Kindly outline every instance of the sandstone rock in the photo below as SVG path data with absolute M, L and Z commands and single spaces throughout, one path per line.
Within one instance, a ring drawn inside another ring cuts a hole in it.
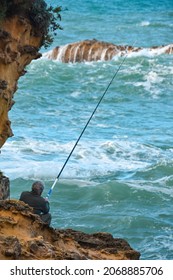
M 14 94 L 17 89 L 17 82 L 20 76 L 22 76 L 25 72 L 25 67 L 34 59 L 38 59 L 41 55 L 38 51 L 42 38 L 38 37 L 34 37 L 30 21 L 26 18 L 22 18 L 16 15 L 5 20 L 1 23 L 0 28 L 0 105 L 0 147 L 4 144 L 8 137 L 14 136 L 11 127 L 11 123 L 8 118 L 8 113 L 14 103 L 13 98 Z
M 1 226 L 0 231 L 0 260 L 15 259 L 21 260 L 34 259 L 41 260 L 39 259 L 68 260 L 86 260 L 90 259 L 101 260 L 134 260 L 139 259 L 140 253 L 132 249 L 126 241 L 122 239 L 114 238 L 110 233 L 100 233 L 88 234 L 70 229 L 65 230 L 55 229 L 52 228 L 43 223 L 40 218 L 32 213 L 32 209 L 21 201 L 11 200 L 4 201 L 0 201 L 0 222 Z

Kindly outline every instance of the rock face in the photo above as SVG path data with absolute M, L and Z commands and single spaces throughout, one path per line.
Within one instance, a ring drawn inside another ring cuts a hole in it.
M 70 229 L 64 230 L 56 230 L 45 225 L 38 216 L 33 214 L 31 208 L 22 202 L 11 200 L 7 200 L 5 201 L 0 201 L 0 222 L 1 226 L 0 233 L 0 260 L 8 260 L 17 259 L 19 260 L 38 259 L 69 260 L 86 260 L 90 259 L 99 260 L 134 260 L 139 259 L 140 255 L 137 251 L 133 250 L 125 240 L 113 238 L 111 234 L 107 233 L 102 233 L 88 234 Z
M 0 171 L 0 200 L 4 200 L 9 198 L 10 196 L 10 184 L 9 179 L 2 174 L 1 173 Z
M 77 42 L 63 46 L 59 46 L 48 52 L 42 55 L 45 57 L 49 59 L 55 60 L 67 63 L 69 62 L 73 63 L 75 62 L 92 61 L 96 61 L 100 60 L 103 61 L 110 60 L 114 57 L 118 55 L 123 56 L 130 53 L 134 53 L 142 51 L 143 49 L 139 47 L 127 46 L 119 46 L 111 43 L 99 41 L 95 40 L 86 40 L 79 42 Z M 173 54 L 173 45 L 166 45 L 168 46 L 154 47 L 150 48 L 146 49 L 146 50 L 155 54 L 165 53 L 169 54 Z
M 3 21 L 0 25 L 0 148 L 4 144 L 8 137 L 13 135 L 8 117 L 8 113 L 14 103 L 13 98 L 14 93 L 17 89 L 17 82 L 20 76 L 26 73 L 24 69 L 27 64 L 29 64 L 33 59 L 37 59 L 41 56 L 38 52 L 38 48 L 40 47 L 41 37 L 34 37 L 32 34 L 32 27 L 29 21 L 21 16 L 15 16 Z

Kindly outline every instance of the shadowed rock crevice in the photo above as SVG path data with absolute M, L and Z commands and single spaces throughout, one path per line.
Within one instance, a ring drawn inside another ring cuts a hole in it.
M 0 172 L 0 200 L 4 200 L 9 198 L 10 196 L 10 185 L 9 178 L 8 178 L 5 176 Z

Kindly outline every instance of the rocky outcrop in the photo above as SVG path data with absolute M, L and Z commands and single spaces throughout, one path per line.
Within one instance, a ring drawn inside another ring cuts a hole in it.
M 101 60 L 104 61 L 111 60 L 113 57 L 118 56 L 123 56 L 130 53 L 134 53 L 139 52 L 143 50 L 144 49 L 140 47 L 126 46 L 121 46 L 106 42 L 100 41 L 98 41 L 94 39 L 95 40 L 86 40 L 69 44 L 63 46 L 59 46 L 48 52 L 43 54 L 43 57 L 45 57 L 49 59 L 55 60 L 67 63 L 70 62 L 75 63 L 73 62 L 95 61 Z M 147 51 L 152 53 L 155 54 L 159 54 L 163 53 L 172 54 L 173 52 L 173 45 L 168 45 L 166 46 L 146 48 Z
M 0 222 L 1 226 L 0 235 L 0 260 L 7 260 L 16 259 L 21 260 L 38 259 L 66 260 L 86 260 L 90 259 L 99 260 L 134 260 L 139 259 L 140 255 L 137 251 L 133 250 L 127 242 L 123 239 L 113 238 L 111 234 L 107 233 L 101 233 L 87 234 L 82 232 L 69 229 L 65 230 L 60 230 L 51 228 L 44 224 L 38 216 L 33 214 L 31 208 L 22 202 L 13 200 L 7 200 L 5 201 L 0 201 Z
M 0 146 L 1 148 L 9 136 L 10 138 L 13 134 L 11 127 L 11 123 L 8 117 L 8 113 L 14 103 L 13 97 L 15 92 L 17 89 L 17 82 L 20 76 L 25 75 L 25 68 L 33 59 L 37 59 L 42 55 L 38 53 L 38 48 L 40 47 L 40 43 L 42 38 L 38 37 L 34 37 L 32 27 L 28 19 L 21 16 L 13 16 L 1 22 L 0 27 Z
M 0 200 L 4 200 L 9 198 L 10 196 L 10 185 L 9 178 L 8 178 L 5 176 L 0 172 Z

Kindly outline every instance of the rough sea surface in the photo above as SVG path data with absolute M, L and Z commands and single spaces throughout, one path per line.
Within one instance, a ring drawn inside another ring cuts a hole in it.
M 51 226 L 61 228 L 71 228 L 89 233 L 104 231 L 127 240 L 133 248 L 141 252 L 141 259 L 173 259 L 173 103 L 173 55 L 163 54 L 155 54 L 145 49 L 141 52 L 127 56 L 122 66 L 76 148 L 64 170 L 50 197 L 51 211 L 53 217 Z M 49 60 L 43 58 L 32 62 L 27 68 L 27 74 L 19 80 L 18 89 L 15 98 L 16 103 L 10 112 L 14 137 L 9 139 L 1 150 L 0 162 L 0 168 L 11 181 L 11 198 L 19 198 L 21 191 L 30 189 L 33 180 L 42 180 L 45 184 L 45 197 L 56 178 L 82 130 L 109 83 L 122 61 L 123 57 L 115 57 L 110 61 L 104 61 L 68 64 Z M 147 48 L 154 46 L 159 46 L 173 43 L 172 35 L 173 27 L 173 0 L 143 0 L 117 0 L 103 1 L 93 0 L 63 1 L 46 1 L 52 4 L 60 4 L 63 8 L 61 25 L 65 29 L 57 32 L 54 43 L 47 50 L 41 49 L 42 54 L 53 47 L 87 39 L 95 39 L 109 42 L 120 45 L 132 45 Z

